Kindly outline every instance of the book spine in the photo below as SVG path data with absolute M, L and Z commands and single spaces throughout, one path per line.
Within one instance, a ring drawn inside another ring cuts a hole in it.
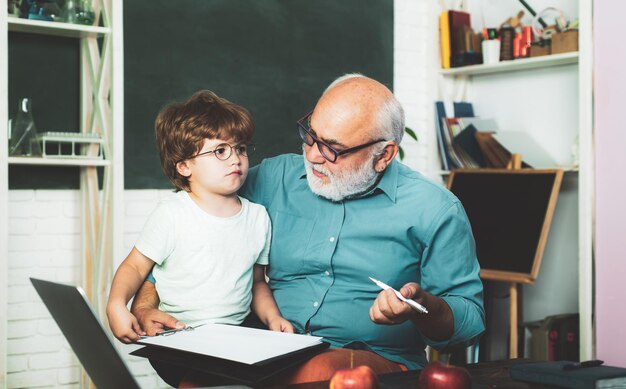
M 440 29 L 441 63 L 443 69 L 447 69 L 450 68 L 451 62 L 450 64 L 451 48 L 450 31 L 449 16 L 448 11 L 444 10 L 440 15 L 439 22 Z
M 451 162 L 451 167 L 456 168 L 454 167 L 462 168 L 467 167 L 463 162 L 457 153 L 453 145 L 453 138 L 451 135 L 449 127 L 448 128 L 447 118 L 442 118 L 441 121 L 442 131 L 445 142 L 447 154 L 450 158 Z
M 437 133 L 440 146 L 440 152 L 444 170 L 449 170 L 455 167 L 449 154 L 445 134 L 445 128 L 443 128 L 443 120 L 445 120 L 446 115 L 445 108 L 443 102 L 439 101 L 435 103 L 436 115 L 436 127 L 438 134 Z

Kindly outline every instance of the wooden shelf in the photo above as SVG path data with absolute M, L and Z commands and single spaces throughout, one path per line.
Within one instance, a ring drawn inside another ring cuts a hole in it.
M 30 157 L 9 157 L 8 160 L 9 165 L 27 165 L 50 166 L 108 166 L 112 163 L 110 160 L 100 159 L 95 159 L 59 158 L 52 158 Z
M 8 25 L 9 31 L 30 33 L 75 38 L 98 37 L 110 34 L 110 28 L 104 27 L 79 25 L 60 22 L 42 21 L 19 18 L 14 18 L 10 17 L 8 20 Z
M 505 72 L 517 71 L 551 67 L 578 63 L 579 56 L 578 52 L 571 52 L 569 53 L 557 54 L 545 56 L 513 60 L 509 61 L 504 61 L 494 64 L 485 65 L 481 64 L 449 69 L 444 69 L 440 70 L 440 74 L 447 76 L 469 76 L 482 75 Z
M 563 166 L 555 166 L 554 169 L 562 169 L 564 173 L 578 173 L 579 171 L 579 166 L 569 165 Z M 437 174 L 441 176 L 446 176 L 450 175 L 451 171 L 449 170 L 441 170 L 437 171 Z M 540 168 L 543 169 L 545 168 Z

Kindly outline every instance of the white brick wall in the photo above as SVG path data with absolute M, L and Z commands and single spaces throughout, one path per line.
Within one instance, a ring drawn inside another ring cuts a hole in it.
M 80 199 L 77 191 L 15 190 L 9 193 L 9 280 L 7 384 L 9 388 L 32 387 L 52 387 L 71 388 L 80 386 L 80 366 L 73 353 L 30 284 L 28 277 L 36 277 L 79 285 L 81 276 L 80 261 Z M 437 95 L 437 47 L 431 42 L 436 42 L 438 10 L 432 0 L 395 0 L 394 57 L 394 90 L 406 110 L 407 124 L 419 135 L 418 143 L 405 136 L 402 146 L 407 154 L 404 163 L 437 180 L 438 165 L 433 114 L 433 102 Z M 126 252 L 130 251 L 149 213 L 160 199 L 172 193 L 166 190 L 129 190 L 125 192 L 124 247 Z M 128 357 L 127 363 L 142 387 L 150 388 L 167 386 L 155 375 L 147 362 L 140 358 Z M 120 346 L 121 353 L 127 354 L 132 347 Z
M 80 365 L 70 347 L 29 282 L 29 276 L 73 284 L 81 284 L 80 239 L 80 199 L 78 191 L 14 190 L 9 192 L 9 249 L 7 329 L 7 388 L 55 387 L 64 388 L 80 387 L 81 372 Z M 127 235 L 128 249 L 132 246 L 133 238 L 141 228 L 145 219 L 160 197 L 159 191 L 126 191 L 127 216 L 124 224 L 129 226 Z M 143 388 L 168 387 L 155 374 L 147 362 L 140 358 L 128 357 L 128 364 Z M 120 345 L 121 353 L 126 354 L 130 351 L 129 347 Z
M 28 277 L 38 277 L 63 282 L 78 283 L 80 275 L 78 256 L 80 248 L 79 228 L 80 221 L 78 212 L 64 212 L 68 209 L 79 208 L 77 191 L 48 191 L 18 190 L 9 192 L 8 302 L 7 387 L 17 387 L 66 386 L 78 383 L 79 365 L 67 343 L 29 282 Z
M 421 172 L 432 179 L 440 181 L 436 137 L 434 126 L 434 102 L 437 98 L 438 61 L 438 20 L 437 16 L 439 12 L 438 3 L 431 0 L 395 0 L 394 15 L 394 92 L 405 109 L 406 119 L 406 125 L 415 131 L 418 136 L 417 142 L 406 135 L 401 145 L 405 152 L 404 163 L 412 168 Z

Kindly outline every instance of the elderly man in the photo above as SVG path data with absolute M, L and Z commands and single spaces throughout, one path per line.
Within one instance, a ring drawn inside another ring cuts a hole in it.
M 471 229 L 461 204 L 451 193 L 395 160 L 404 130 L 404 114 L 401 106 L 389 89 L 373 79 L 353 74 L 339 78 L 328 87 L 311 113 L 296 122 L 303 144 L 303 155 L 283 155 L 265 160 L 251 171 L 241 194 L 266 207 L 272 220 L 273 240 L 270 253 L 269 284 L 282 315 L 292 323 L 298 332 L 321 336 L 334 347 L 292 373 L 291 382 L 327 379 L 335 368 L 346 368 L 346 360 L 356 364 L 370 364 L 379 372 L 421 368 L 426 364 L 425 345 L 436 348 L 473 342 L 484 330 L 484 312 L 482 304 L 482 288 Z M 134 312 L 148 333 L 154 333 L 163 326 L 176 327 L 175 319 L 153 310 L 158 299 L 153 286 L 147 285 L 137 296 Z M 428 314 L 418 313 L 389 290 L 381 291 L 368 277 L 381 280 L 427 308 Z

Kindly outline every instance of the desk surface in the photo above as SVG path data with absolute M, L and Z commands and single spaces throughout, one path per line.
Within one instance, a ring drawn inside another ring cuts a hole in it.
M 472 389 L 497 389 L 501 388 L 512 389 L 550 389 L 554 388 L 553 386 L 530 384 L 512 380 L 510 377 L 509 370 L 511 366 L 517 363 L 529 362 L 529 360 L 523 359 L 513 359 L 509 360 L 487 362 L 472 364 L 465 366 L 469 372 L 472 378 Z M 379 376 L 381 385 L 381 389 L 395 389 L 416 388 L 420 371 L 409 371 L 407 372 L 386 374 Z M 288 388 L 299 389 L 328 389 L 328 381 L 287 386 Z

